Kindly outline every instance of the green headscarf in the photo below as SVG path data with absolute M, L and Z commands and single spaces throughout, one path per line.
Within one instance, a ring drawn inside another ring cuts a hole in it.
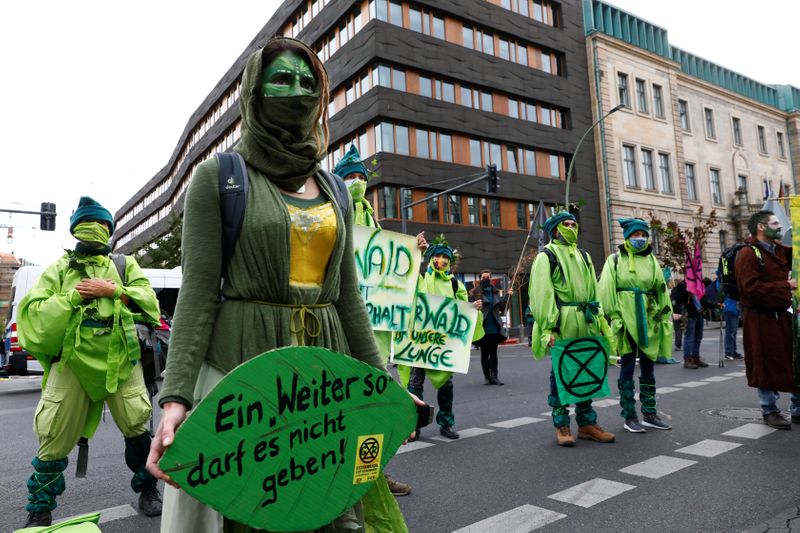
M 320 152 L 314 133 L 322 126 L 316 120 L 320 105 L 320 93 L 307 96 L 275 97 L 267 98 L 262 95 L 263 50 L 271 51 L 277 43 L 290 39 L 280 37 L 270 40 L 263 49 L 256 51 L 249 58 L 242 77 L 240 104 L 240 111 L 242 119 L 241 139 L 235 150 L 243 155 L 247 163 L 260 171 L 279 187 L 289 191 L 296 191 L 302 187 L 307 179 L 319 170 Z M 300 41 L 290 40 L 309 56 L 315 55 L 313 51 Z

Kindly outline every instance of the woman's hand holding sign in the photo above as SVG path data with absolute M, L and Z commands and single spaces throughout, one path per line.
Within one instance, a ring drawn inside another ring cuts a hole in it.
M 173 443 L 175 434 L 178 428 L 186 418 L 187 407 L 179 402 L 166 402 L 163 407 L 163 412 L 152 442 L 150 452 L 148 456 L 146 466 L 149 472 L 155 477 L 162 480 L 176 488 L 180 488 L 175 481 L 160 468 L 159 463 L 166 449 Z

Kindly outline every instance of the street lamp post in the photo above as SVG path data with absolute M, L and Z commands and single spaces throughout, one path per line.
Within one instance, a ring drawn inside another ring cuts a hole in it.
M 624 107 L 624 104 L 619 104 L 613 108 L 591 125 L 584 133 L 579 140 L 573 153 L 567 173 L 566 178 L 565 209 L 569 210 L 569 199 L 571 176 L 577 155 L 583 141 L 592 130 L 609 116 Z

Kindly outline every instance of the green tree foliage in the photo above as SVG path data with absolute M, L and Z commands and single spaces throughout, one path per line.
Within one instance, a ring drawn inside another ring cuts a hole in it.
M 145 245 L 134 252 L 141 266 L 145 268 L 155 268 L 170 269 L 180 265 L 181 259 L 182 217 L 173 214 L 170 224 L 169 229 L 166 233 L 149 245 Z

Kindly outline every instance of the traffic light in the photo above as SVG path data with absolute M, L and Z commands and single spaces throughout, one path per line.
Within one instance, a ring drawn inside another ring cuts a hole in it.
M 492 164 L 487 166 L 488 179 L 487 182 L 487 188 L 486 186 L 487 193 L 497 193 L 499 189 L 500 185 L 500 178 L 497 173 L 497 169 L 496 165 Z
M 40 229 L 46 231 L 55 231 L 56 208 L 55 203 L 43 202 L 41 203 L 40 222 Z

